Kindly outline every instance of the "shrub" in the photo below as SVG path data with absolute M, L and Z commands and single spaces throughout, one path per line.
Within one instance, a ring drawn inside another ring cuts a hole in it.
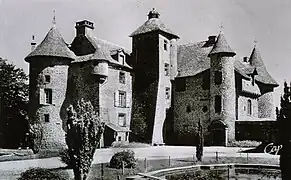
M 66 164 L 68 168 L 72 168 L 73 166 L 72 167 L 72 162 L 69 155 L 69 150 L 67 149 L 63 149 L 59 151 L 59 156 L 62 162 Z
M 150 145 L 145 143 L 134 142 L 130 142 L 130 143 L 126 141 L 116 141 L 112 143 L 111 147 L 116 148 L 137 148 L 150 147 Z
M 127 168 L 135 168 L 136 164 L 136 159 L 134 157 L 135 155 L 133 151 L 131 150 L 126 150 L 124 151 L 115 153 L 112 157 L 110 161 L 110 166 L 111 168 L 115 168 L 119 169 L 122 168 L 122 162 L 124 162 L 124 167 Z
M 21 173 L 21 177 L 17 180 L 44 180 L 42 179 L 51 180 L 65 180 L 64 178 L 48 169 L 40 168 L 33 168 Z
M 243 140 L 245 141 L 232 141 L 228 142 L 228 146 L 231 147 L 242 147 L 246 148 L 251 147 L 256 147 L 260 145 L 262 143 L 257 141 Z

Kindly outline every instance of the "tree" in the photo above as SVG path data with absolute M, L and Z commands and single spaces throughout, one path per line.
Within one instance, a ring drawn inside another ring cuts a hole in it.
M 277 110 L 278 130 L 278 134 L 279 136 L 275 139 L 279 142 L 276 143 L 283 145 L 281 152 L 280 157 L 280 166 L 282 178 L 283 180 L 287 180 L 291 179 L 291 173 L 290 169 L 291 165 L 291 135 L 290 131 L 291 123 L 291 97 L 290 86 L 289 88 L 286 82 L 284 84 L 284 93 L 282 97 L 281 95 L 281 101 L 280 106 L 281 106 L 280 110 Z
M 69 154 L 73 168 L 75 180 L 86 180 L 89 172 L 95 150 L 99 143 L 104 130 L 104 123 L 101 122 L 98 115 L 94 110 L 93 106 L 90 102 L 86 102 L 82 98 L 77 104 L 75 108 L 71 105 L 67 109 L 68 118 L 67 123 L 67 128 L 66 141 L 69 150 Z
M 0 138 L 1 146 L 5 148 L 17 148 L 23 143 L 25 138 L 25 134 L 28 130 L 28 77 L 22 68 L 16 68 L 14 64 L 8 63 L 7 60 L 0 58 Z
M 197 130 L 198 130 L 197 134 L 197 138 L 196 153 L 196 157 L 198 161 L 202 161 L 203 153 L 204 142 L 203 129 L 200 118 L 198 122 L 198 124 Z

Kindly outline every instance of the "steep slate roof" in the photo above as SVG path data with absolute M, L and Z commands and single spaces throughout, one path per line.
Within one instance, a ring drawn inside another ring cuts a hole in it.
M 47 56 L 62 57 L 74 60 L 76 56 L 75 55 L 67 46 L 67 45 L 55 25 L 49 30 L 49 31 L 43 41 L 25 58 L 25 61 L 29 61 L 31 59 L 29 58 L 40 56 Z
M 193 76 L 202 72 L 210 68 L 210 59 L 208 55 L 213 48 L 214 44 L 210 45 L 208 45 L 207 41 L 202 41 L 202 42 L 186 44 L 182 45 L 178 45 L 177 62 L 178 66 L 177 67 L 178 73 L 177 77 L 182 77 Z M 235 71 L 242 75 L 245 79 L 250 79 L 248 75 L 245 73 L 243 64 L 236 60 L 234 64 Z
M 226 55 L 233 56 L 237 54 L 231 49 L 226 40 L 223 34 L 221 32 L 218 36 L 217 40 L 212 50 L 210 51 L 209 56 L 212 55 L 220 53 L 224 53 Z
M 264 84 L 274 85 L 275 86 L 279 86 L 278 84 L 268 72 L 264 64 L 259 52 L 256 47 L 254 47 L 249 60 L 249 64 L 254 68 L 256 68 L 258 75 L 255 76 L 255 80 L 256 80 Z
M 110 61 L 111 58 L 112 60 L 112 58 L 109 53 L 110 52 L 105 53 L 101 48 L 100 46 L 98 47 L 97 47 L 95 51 L 91 57 L 90 58 L 90 59 L 95 60 L 103 60 Z
M 130 35 L 130 37 L 155 31 L 161 31 L 170 35 L 174 36 L 175 38 L 179 38 L 177 34 L 176 34 L 165 26 L 165 24 L 159 19 L 159 15 L 160 15 L 154 8 L 153 10 L 149 12 L 148 17 L 149 15 L 149 19 L 142 25 Z

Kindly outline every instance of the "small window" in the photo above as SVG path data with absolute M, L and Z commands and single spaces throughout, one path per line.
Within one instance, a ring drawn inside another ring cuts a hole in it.
M 125 84 L 125 73 L 124 72 L 120 72 L 119 75 L 119 82 L 123 84 Z
M 170 89 L 171 88 L 167 87 L 165 89 L 165 97 L 166 99 L 170 99 Z
M 129 139 L 129 132 L 126 132 L 126 136 L 125 141 L 128 141 Z
M 208 90 L 210 87 L 210 78 L 209 73 L 205 73 L 205 75 L 204 73 L 202 79 L 203 83 L 202 81 L 202 86 L 203 90 Z
M 166 40 L 164 40 L 164 50 L 167 51 L 168 49 L 168 41 Z
M 176 92 L 181 92 L 186 90 L 186 82 L 185 78 L 178 78 L 180 79 L 176 79 L 175 82 L 175 88 Z
M 49 116 L 49 114 L 44 114 L 44 120 L 45 122 L 49 122 L 50 121 Z
M 215 83 L 216 85 L 220 85 L 222 82 L 222 72 L 220 71 L 216 71 L 215 74 Z
M 169 64 L 167 63 L 166 62 L 164 67 L 165 75 L 165 76 L 169 76 L 170 72 Z
M 125 127 L 126 125 L 126 114 L 120 113 L 118 115 L 118 120 L 119 126 Z
M 118 136 L 118 141 L 121 141 L 121 136 Z
M 123 66 L 125 63 L 125 56 L 124 55 L 120 55 L 120 61 L 122 64 Z
M 252 103 L 250 99 L 247 101 L 247 114 L 250 115 L 252 114 Z
M 45 95 L 45 102 L 48 104 L 52 104 L 52 89 L 44 89 Z
M 45 75 L 45 82 L 48 83 L 52 80 L 51 79 L 50 75 Z
M 220 113 L 222 108 L 221 107 L 221 96 L 220 95 L 216 95 L 215 98 L 215 113 Z
M 124 91 L 119 91 L 119 106 L 122 107 L 126 107 L 126 92 Z

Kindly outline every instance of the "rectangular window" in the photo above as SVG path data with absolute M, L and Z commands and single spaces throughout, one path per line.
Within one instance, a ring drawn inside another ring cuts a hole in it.
M 125 63 L 125 56 L 124 55 L 120 55 L 120 61 L 122 64 L 123 66 Z
M 171 88 L 167 87 L 165 89 L 165 97 L 166 99 L 170 99 L 170 89 Z
M 50 121 L 49 118 L 49 114 L 44 114 L 44 120 L 45 122 L 49 122 Z
M 118 122 L 119 126 L 125 127 L 126 125 L 126 114 L 120 113 L 118 115 Z
M 129 132 L 126 132 L 126 136 L 125 141 L 128 141 L 129 139 Z
M 167 51 L 168 49 L 168 41 L 166 40 L 164 40 L 164 50 Z
M 122 107 L 126 107 L 126 92 L 124 91 L 119 91 L 119 106 Z
M 118 141 L 121 141 L 121 136 L 118 136 Z
M 221 107 L 221 96 L 220 95 L 216 95 L 215 98 L 215 113 L 220 113 L 222 108 Z
M 184 78 L 179 78 L 175 80 L 175 90 L 178 92 L 185 91 L 186 89 L 186 79 Z
M 247 113 L 250 117 L 252 113 L 252 103 L 250 99 L 247 101 Z
M 125 73 L 124 72 L 120 72 L 119 75 L 119 82 L 123 84 L 125 84 Z
M 170 68 L 168 63 L 165 63 L 164 67 L 165 75 L 165 76 L 169 76 L 170 72 Z
M 45 95 L 45 103 L 48 104 L 52 104 L 52 89 L 44 89 Z
M 222 72 L 220 71 L 216 71 L 215 74 L 215 83 L 216 85 L 220 85 L 222 82 Z
M 48 83 L 51 81 L 50 75 L 45 75 L 45 82 Z
M 203 73 L 202 82 L 203 80 L 202 85 L 203 90 L 208 90 L 210 87 L 210 75 L 209 77 L 210 74 L 209 73 L 205 73 L 204 75 Z

